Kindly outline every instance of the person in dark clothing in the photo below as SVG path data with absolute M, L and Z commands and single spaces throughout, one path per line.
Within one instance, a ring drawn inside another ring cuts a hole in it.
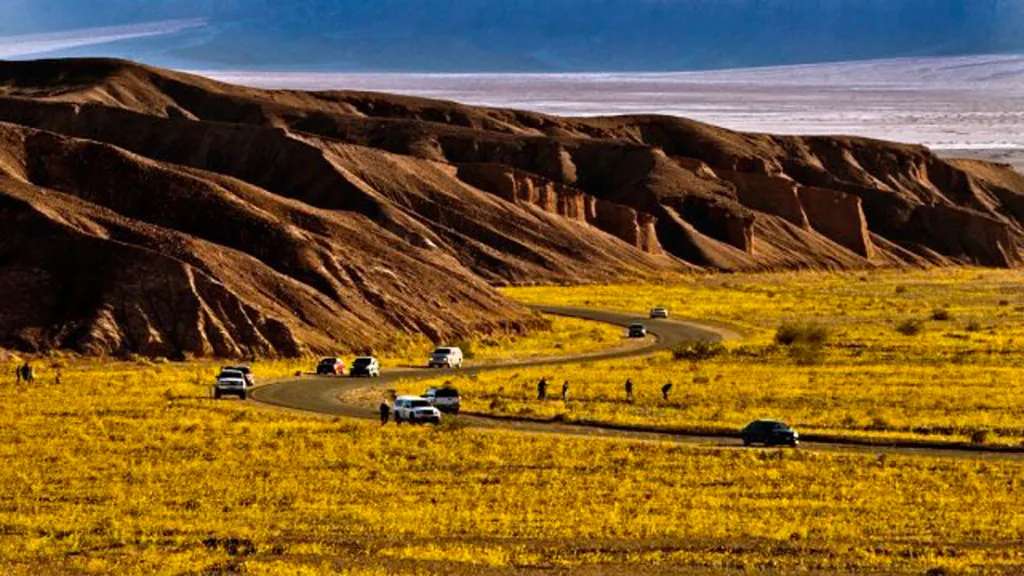
M 28 362 L 25 362 L 21 369 L 21 379 L 26 383 L 31 383 L 34 379 L 34 373 L 32 368 Z
M 17 367 L 15 371 L 16 377 L 16 384 L 20 386 L 22 379 L 22 371 L 21 366 Z
M 670 381 L 662 386 L 661 390 L 664 401 L 669 401 L 669 394 L 673 386 Z
M 546 400 L 546 396 L 548 384 L 546 378 L 541 378 L 537 385 L 538 400 Z
M 625 390 L 627 402 L 634 402 L 634 387 L 633 383 L 631 379 L 627 379 L 625 383 Z
M 569 387 L 569 383 L 566 379 L 563 384 L 562 387 L 562 391 L 561 395 L 563 402 L 567 402 L 568 400 Z
M 379 408 L 381 423 L 382 426 L 388 423 L 390 417 L 390 413 L 391 409 L 387 402 L 381 402 Z

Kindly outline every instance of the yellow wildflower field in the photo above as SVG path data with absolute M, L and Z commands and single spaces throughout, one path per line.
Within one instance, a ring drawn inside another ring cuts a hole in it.
M 802 431 L 865 437 L 968 441 L 1017 445 L 1024 441 L 1024 272 L 942 268 L 938 270 L 843 273 L 812 272 L 695 277 L 662 284 L 644 285 L 514 288 L 505 293 L 525 302 L 638 311 L 641 315 L 654 305 L 668 306 L 674 317 L 736 326 L 746 337 L 726 344 L 726 352 L 703 359 L 664 353 L 652 357 L 579 365 L 506 370 L 465 378 L 447 378 L 464 392 L 464 406 L 468 411 L 693 429 L 736 430 L 756 417 L 782 418 Z M 820 326 L 828 335 L 825 345 L 810 352 L 773 343 L 778 327 L 787 324 Z M 536 382 L 543 377 L 552 382 L 556 398 L 562 381 L 570 382 L 569 401 L 536 402 Z M 624 381 L 629 377 L 636 385 L 636 402 L 625 403 Z M 661 386 L 673 383 L 668 400 L 662 399 Z
M 584 354 L 632 344 L 625 339 L 621 330 L 606 324 L 565 317 L 545 316 L 548 325 L 547 329 L 523 334 L 513 333 L 500 333 L 485 335 L 459 342 L 443 342 L 433 343 L 424 337 L 396 336 L 391 347 L 386 350 L 374 351 L 384 367 L 409 366 L 423 366 L 436 345 L 457 345 L 462 347 L 467 359 L 477 363 L 491 363 L 509 359 L 548 356 L 552 357 Z M 295 362 L 297 368 L 307 370 L 312 368 L 307 358 Z
M 777 573 L 914 574 L 941 568 L 988 574 L 1019 574 L 1024 568 L 1024 463 L 1019 461 L 933 458 L 692 447 L 663 442 L 473 430 L 450 426 L 414 428 L 300 415 L 241 402 L 209 400 L 207 387 L 217 365 L 206 363 L 107 362 L 53 358 L 38 366 L 38 381 L 19 387 L 5 379 L 0 412 L 0 574 L 514 574 L 563 570 L 585 574 L 732 574 L 771 570 Z M 291 365 L 257 363 L 260 378 L 286 374 Z

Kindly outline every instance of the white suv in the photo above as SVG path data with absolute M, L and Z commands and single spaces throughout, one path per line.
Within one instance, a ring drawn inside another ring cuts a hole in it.
M 431 405 L 430 401 L 425 398 L 417 396 L 400 396 L 395 399 L 393 411 L 396 423 L 408 422 L 413 423 L 422 423 L 426 422 L 435 424 L 439 424 L 441 420 L 441 413 L 438 409 Z
M 665 319 L 669 318 L 669 313 L 666 307 L 655 307 L 650 310 L 650 319 Z
M 454 414 L 458 414 L 460 410 L 460 395 L 457 389 L 447 385 L 439 388 L 430 388 L 425 392 L 424 396 L 430 403 L 441 411 Z
M 432 353 L 428 361 L 428 367 L 461 368 L 463 363 L 463 351 L 458 347 L 438 347 Z
M 224 369 L 219 374 L 213 387 L 213 397 L 216 399 L 226 396 L 234 395 L 244 400 L 248 396 L 248 391 L 251 385 L 243 372 L 235 369 Z

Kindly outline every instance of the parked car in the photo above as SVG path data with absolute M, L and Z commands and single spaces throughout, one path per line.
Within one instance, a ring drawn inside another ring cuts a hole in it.
M 249 366 L 226 366 L 221 368 L 223 370 L 233 370 L 241 372 L 250 387 L 255 386 L 255 379 L 252 371 Z
M 357 358 L 353 361 L 349 372 L 349 376 L 353 376 L 380 377 L 380 366 L 377 358 L 367 356 Z
M 316 375 L 328 375 L 339 376 L 344 374 L 345 366 L 344 362 L 340 358 L 334 357 L 327 357 L 320 360 L 316 368 Z
M 428 367 L 432 368 L 436 367 L 441 368 L 461 368 L 463 363 L 463 351 L 458 347 L 438 347 L 432 353 L 428 361 Z
M 628 334 L 629 338 L 643 338 L 647 336 L 647 332 L 646 327 L 642 324 L 631 324 L 628 329 Z
M 425 398 L 417 396 L 400 396 L 394 401 L 393 412 L 396 423 L 408 422 L 411 423 L 428 423 L 439 424 L 441 420 L 441 413 L 436 407 L 432 406 L 429 400 Z
M 236 396 L 243 400 L 247 398 L 249 389 L 252 387 L 246 378 L 244 373 L 236 369 L 222 369 L 216 379 L 213 389 L 213 397 L 218 400 L 223 396 Z
M 461 400 L 458 390 L 448 386 L 437 388 L 431 387 L 425 392 L 423 397 L 427 399 L 433 406 L 444 412 L 455 414 L 459 414 Z
M 666 307 L 656 307 L 651 309 L 649 315 L 651 319 L 665 319 L 669 318 L 669 313 Z
M 747 425 L 741 432 L 743 444 L 748 446 L 752 444 L 763 444 L 767 446 L 780 445 L 797 446 L 799 442 L 799 434 L 783 422 L 772 420 L 757 420 Z

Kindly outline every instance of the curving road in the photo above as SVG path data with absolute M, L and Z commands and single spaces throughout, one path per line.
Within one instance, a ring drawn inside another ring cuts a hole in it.
M 628 313 L 578 308 L 538 306 L 533 308 L 542 313 L 602 322 L 625 327 L 634 322 L 643 322 L 651 335 L 643 344 L 576 356 L 548 357 L 501 363 L 468 365 L 458 372 L 464 375 L 509 368 L 563 364 L 573 362 L 590 362 L 646 355 L 692 341 L 719 341 L 740 336 L 731 330 L 692 321 L 674 320 L 654 320 Z M 256 388 L 250 397 L 258 402 L 283 408 L 329 415 L 371 419 L 379 418 L 376 408 L 366 405 L 345 403 L 339 397 L 345 393 L 370 387 L 383 389 L 400 380 L 424 380 L 438 377 L 443 372 L 422 368 L 398 368 L 385 371 L 375 379 L 304 376 L 274 381 Z M 457 417 L 460 422 L 474 427 L 501 428 L 530 432 L 593 436 L 609 436 L 680 442 L 737 448 L 741 446 L 737 432 L 686 430 L 672 430 L 591 422 L 567 423 L 536 419 L 475 414 L 462 414 Z M 912 441 L 893 443 L 882 443 L 872 440 L 809 434 L 801 434 L 802 450 L 884 453 L 933 456 L 991 458 L 1024 458 L 1024 448 L 988 446 L 944 442 Z

